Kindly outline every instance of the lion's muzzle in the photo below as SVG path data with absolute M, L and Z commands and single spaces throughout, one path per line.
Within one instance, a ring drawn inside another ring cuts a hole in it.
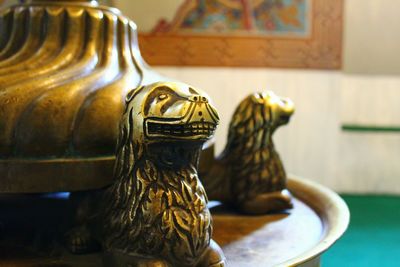
M 193 95 L 188 97 L 184 104 L 177 107 L 187 110 L 181 118 L 158 118 L 154 117 L 146 118 L 145 123 L 145 132 L 148 137 L 152 138 L 157 137 L 176 139 L 193 140 L 206 140 L 212 137 L 219 122 L 219 117 L 217 112 L 205 96 L 197 95 Z

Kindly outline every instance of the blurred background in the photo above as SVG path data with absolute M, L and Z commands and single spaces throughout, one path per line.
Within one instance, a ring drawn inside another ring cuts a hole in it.
M 351 221 L 349 229 L 345 235 L 323 258 L 323 266 L 398 266 L 397 254 L 400 249 L 400 118 L 400 15 L 400 0 L 353 0 L 275 1 L 210 1 L 227 5 L 240 2 L 245 14 L 247 4 L 256 9 L 259 2 L 270 3 L 262 12 L 270 14 L 266 28 L 254 27 L 247 32 L 228 19 L 235 16 L 216 5 L 209 12 L 204 1 L 150 0 L 142 1 L 114 0 L 114 4 L 137 23 L 140 34 L 141 49 L 145 58 L 163 74 L 192 84 L 207 91 L 215 102 L 221 114 L 221 124 L 217 132 L 217 150 L 221 151 L 225 144 L 229 121 L 237 103 L 247 95 L 255 91 L 272 90 L 278 94 L 292 99 L 297 107 L 290 123 L 275 134 L 275 142 L 288 172 L 311 179 L 329 187 L 340 193 L 349 206 L 351 213 Z M 227 34 L 246 39 L 265 38 L 265 46 L 244 41 L 237 48 L 229 38 L 219 44 L 215 36 L 223 36 Z M 214 48 L 200 52 L 191 47 L 204 40 L 208 34 L 210 42 L 215 42 Z M 192 7 L 189 2 L 198 2 L 198 13 L 185 11 Z M 186 35 L 186 39 L 179 40 L 185 45 L 173 44 L 176 37 Z M 243 53 L 250 61 L 237 59 L 234 55 Z M 170 39 L 157 39 L 161 34 L 172 35 Z M 179 62 L 168 59 L 168 55 L 183 59 Z M 209 18 L 204 22 L 205 12 L 213 13 Z M 185 50 L 184 54 L 175 54 L 177 49 Z M 257 48 L 266 53 L 258 55 Z M 149 44 L 162 43 L 158 47 Z M 284 27 L 285 23 L 294 27 Z M 261 56 L 267 60 L 260 62 Z
M 291 98 L 297 107 L 290 123 L 275 134 L 275 143 L 288 172 L 313 180 L 333 189 L 341 194 L 351 209 L 352 221 L 348 232 L 324 258 L 324 266 L 398 266 L 396 255 L 400 249 L 400 197 L 400 159 L 400 0 L 225 0 L 205 1 L 175 0 L 116 0 L 102 2 L 116 7 L 138 24 L 140 45 L 144 57 L 156 70 L 164 75 L 189 83 L 208 92 L 220 112 L 221 123 L 216 135 L 218 154 L 225 145 L 230 118 L 238 102 L 253 91 L 273 90 L 276 94 Z M 12 1 L 0 1 L 1 5 L 11 5 Z
M 251 63 L 243 67 L 236 63 L 234 67 L 220 66 L 190 66 L 190 62 L 181 66 L 165 66 L 168 62 L 160 60 L 162 67 L 151 64 L 158 71 L 167 76 L 181 80 L 203 89 L 209 93 L 220 111 L 222 121 L 217 133 L 217 147 L 220 152 L 225 143 L 229 121 L 237 103 L 248 94 L 257 91 L 272 90 L 280 95 L 289 97 L 295 102 L 297 110 L 289 125 L 280 129 L 275 135 L 276 144 L 289 172 L 315 180 L 339 192 L 358 193 L 400 193 L 400 104 L 400 54 L 397 50 L 400 46 L 400 18 L 398 14 L 400 7 L 400 2 L 396 0 L 351 0 L 339 1 L 330 0 L 321 2 L 331 8 L 340 11 L 335 18 L 341 33 L 339 41 L 340 62 L 339 66 L 316 67 L 285 65 L 281 68 L 266 66 L 250 67 Z M 177 9 L 189 1 L 169 0 L 161 1 L 155 0 L 133 1 L 116 0 L 112 3 L 136 22 L 140 33 L 147 33 L 142 37 L 148 42 L 148 32 L 156 31 L 157 21 L 167 22 L 174 21 Z M 202 55 L 205 61 L 211 61 L 214 56 L 210 50 Z M 144 57 L 157 62 L 146 49 L 141 47 Z M 254 53 L 254 47 L 248 47 L 244 44 L 240 47 L 249 54 Z M 275 1 L 289 4 L 297 1 Z M 294 51 L 290 57 L 298 56 Z M 319 25 L 308 25 L 312 28 Z M 141 41 L 142 46 L 147 44 Z M 219 30 L 223 33 L 230 32 Z
M 193 9 L 192 3 L 208 1 L 162 0 L 131 1 L 125 0 L 99 1 L 117 7 L 137 24 L 140 35 L 140 44 L 144 58 L 158 71 L 166 76 L 181 80 L 207 91 L 220 111 L 221 123 L 217 133 L 217 152 L 221 151 L 225 144 L 230 117 L 239 101 L 252 92 L 267 90 L 272 90 L 279 95 L 291 98 L 296 106 L 296 111 L 289 125 L 279 129 L 275 136 L 275 141 L 288 172 L 315 180 L 339 192 L 356 193 L 400 193 L 400 101 L 400 33 L 399 0 L 346 0 L 342 1 L 326 0 L 257 0 L 247 1 L 255 7 L 264 2 L 268 4 L 259 11 L 269 14 L 272 19 L 263 19 L 276 27 L 269 31 L 240 28 L 234 18 L 229 21 L 229 4 L 246 2 L 246 0 L 221 0 L 221 6 L 226 5 L 228 10 L 215 5 L 207 24 L 196 25 L 196 16 L 199 21 L 204 14 L 186 14 L 186 20 L 179 25 L 179 16 L 185 17 L 185 5 Z M 230 35 L 243 41 L 230 50 L 249 60 L 236 59 L 228 52 L 217 53 L 212 49 L 201 52 L 202 46 L 184 50 L 181 45 L 169 45 L 156 38 L 163 34 L 169 36 L 189 36 L 174 42 L 186 42 L 188 46 L 199 43 L 197 38 L 213 41 L 215 36 L 228 36 L 221 47 L 216 39 L 215 51 L 229 49 Z M 315 41 L 321 48 L 315 48 L 311 42 L 316 39 L 315 28 L 330 23 L 329 27 L 319 29 L 327 40 L 331 34 L 335 40 Z M 261 39 L 265 53 L 257 53 L 257 47 L 250 40 Z M 323 48 L 334 49 L 336 54 L 324 57 Z M 321 10 L 315 21 L 311 14 L 317 8 Z M 272 59 L 268 62 L 259 61 L 263 55 Z M 222 56 L 233 58 L 219 61 L 215 57 Z M 223 13 L 222 19 L 215 18 L 219 11 Z M 14 1 L 3 1 L 3 5 L 11 5 Z M 322 51 L 315 55 L 309 54 L 318 49 Z M 206 8 L 200 6 L 200 12 L 207 12 Z M 171 60 L 169 56 L 183 60 Z M 237 11 L 244 7 L 236 5 Z M 284 22 L 293 28 L 285 27 Z M 301 8 L 310 10 L 301 12 Z M 280 49 L 280 45 L 289 47 Z M 294 22 L 290 18 L 299 20 Z

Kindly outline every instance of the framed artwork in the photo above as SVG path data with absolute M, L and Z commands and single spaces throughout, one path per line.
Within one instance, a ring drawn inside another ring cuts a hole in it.
M 139 12 L 131 17 L 138 23 L 140 44 L 143 56 L 150 65 L 202 66 L 235 66 L 260 67 L 307 68 L 336 69 L 341 68 L 342 52 L 342 22 L 343 0 L 169 0 L 154 6 L 162 12 Z M 134 1 L 129 4 L 129 9 L 136 10 L 156 10 L 134 2 L 146 2 L 151 5 L 152 0 L 146 1 Z M 124 13 L 130 12 L 122 8 Z

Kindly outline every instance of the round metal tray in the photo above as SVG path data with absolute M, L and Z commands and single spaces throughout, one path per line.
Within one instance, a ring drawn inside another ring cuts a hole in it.
M 334 192 L 320 185 L 304 179 L 291 176 L 288 181 L 288 187 L 294 197 L 294 208 L 286 213 L 257 216 L 247 216 L 228 210 L 214 202 L 210 202 L 211 209 L 213 214 L 214 232 L 213 237 L 222 247 L 228 262 L 228 266 L 238 267 L 255 266 L 319 266 L 321 254 L 329 248 L 346 230 L 349 220 L 349 211 L 343 200 Z M 101 254 L 72 255 L 56 242 L 49 244 L 47 240 L 59 235 L 68 215 L 66 208 L 66 200 L 62 198 L 44 198 L 37 195 L 0 195 L 0 266 L 27 267 L 41 266 L 52 267 L 60 266 L 67 267 L 71 266 L 94 267 L 102 266 Z
M 346 204 L 337 194 L 323 186 L 301 178 L 290 176 L 288 183 L 288 188 L 294 197 L 294 208 L 286 213 L 258 216 L 247 216 L 229 213 L 216 207 L 213 212 L 214 226 L 214 239 L 222 246 L 230 266 L 244 267 L 249 266 L 319 266 L 320 255 L 330 247 L 345 231 L 349 222 L 349 212 Z

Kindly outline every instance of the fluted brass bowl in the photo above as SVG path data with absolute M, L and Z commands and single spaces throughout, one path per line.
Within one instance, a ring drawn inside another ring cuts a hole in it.
M 135 88 L 140 85 L 165 79 L 150 70 L 142 58 L 138 46 L 136 26 L 116 9 L 97 5 L 97 1 L 37 1 L 33 0 L 1 11 L 0 18 L 0 192 L 42 192 L 83 190 L 101 187 L 111 182 L 114 157 L 114 148 L 117 135 L 119 119 L 124 107 L 124 98 L 128 90 Z

